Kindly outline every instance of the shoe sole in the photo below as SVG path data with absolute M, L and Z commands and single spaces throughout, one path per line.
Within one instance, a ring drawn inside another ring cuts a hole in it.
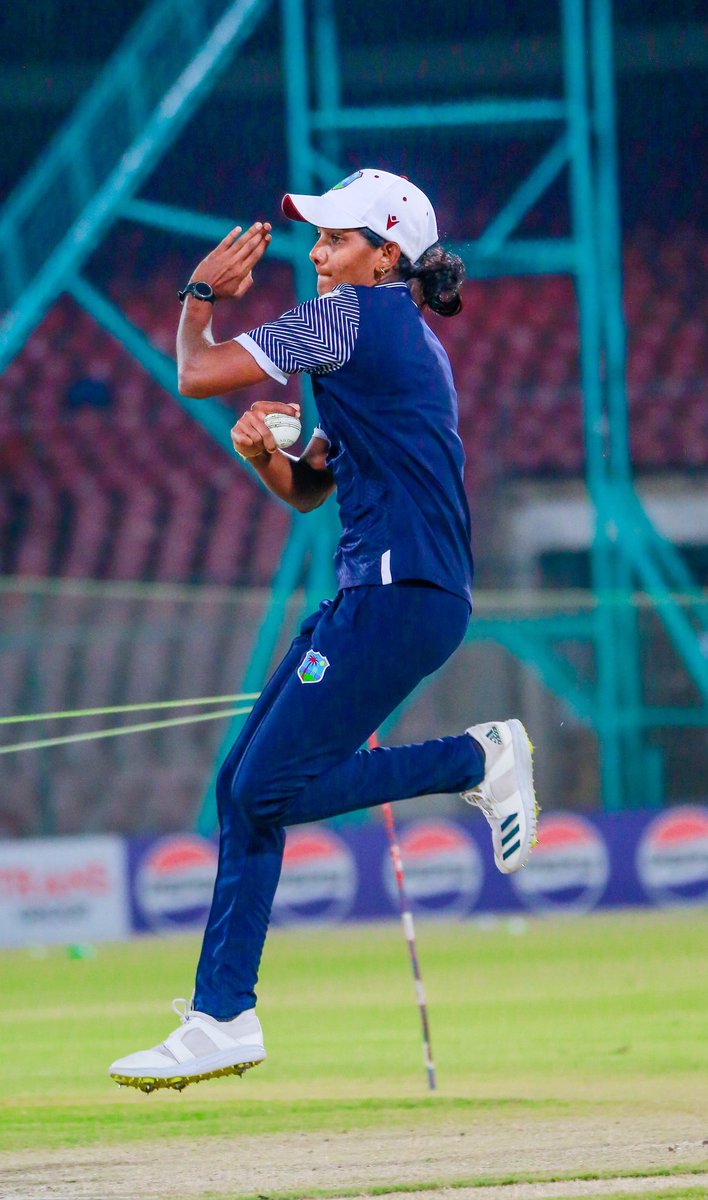
M 181 1091 L 190 1084 L 223 1076 L 234 1075 L 241 1077 L 245 1071 L 258 1065 L 265 1059 L 258 1059 L 199 1073 L 186 1075 L 176 1075 L 168 1077 L 161 1077 L 149 1075 L 139 1076 L 131 1076 L 111 1072 L 110 1077 L 120 1086 L 133 1087 L 147 1094 L 153 1091 L 161 1089 L 170 1089 Z
M 516 765 L 521 802 L 526 820 L 526 834 L 516 863 L 511 868 L 507 863 L 495 864 L 503 874 L 513 874 L 525 865 L 537 841 L 537 826 L 539 807 L 536 797 L 533 780 L 533 745 L 523 724 L 517 719 L 511 719 L 507 723 L 510 730 Z

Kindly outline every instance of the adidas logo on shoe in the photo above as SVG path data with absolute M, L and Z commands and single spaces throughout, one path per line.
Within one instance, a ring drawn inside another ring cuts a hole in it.
M 520 848 L 520 826 L 518 813 L 514 812 L 508 816 L 501 824 L 501 846 L 503 847 L 502 856 L 502 860 L 505 861 Z
M 484 777 L 481 782 L 461 793 L 464 800 L 480 809 L 491 828 L 495 865 L 504 874 L 512 874 L 524 866 L 535 844 L 538 808 L 533 783 L 532 747 L 525 729 L 521 721 L 513 720 L 489 722 L 470 727 L 466 731 L 479 745 L 485 756 Z

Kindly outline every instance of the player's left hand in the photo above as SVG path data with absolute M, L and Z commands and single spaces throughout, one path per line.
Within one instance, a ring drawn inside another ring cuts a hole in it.
M 239 225 L 231 230 L 223 240 L 201 261 L 192 274 L 191 281 L 202 281 L 210 284 L 217 299 L 240 299 L 253 284 L 252 270 L 262 258 L 271 240 L 271 227 L 269 223 L 256 222 L 244 233 Z

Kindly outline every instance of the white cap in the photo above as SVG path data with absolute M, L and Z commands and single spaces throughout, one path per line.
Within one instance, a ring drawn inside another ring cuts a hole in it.
M 304 221 L 321 228 L 342 229 L 368 228 L 388 241 L 398 244 L 411 263 L 415 263 L 426 250 L 438 240 L 438 232 L 434 209 L 428 197 L 405 177 L 377 169 L 362 169 L 347 177 L 321 196 L 287 194 L 282 200 L 282 212 L 290 219 Z

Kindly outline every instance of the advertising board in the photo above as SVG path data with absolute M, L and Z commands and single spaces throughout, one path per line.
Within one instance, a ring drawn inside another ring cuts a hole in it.
M 0 842 L 0 945 L 5 947 L 57 943 L 76 943 L 124 938 L 130 933 L 125 842 L 117 836 L 96 836 Z

